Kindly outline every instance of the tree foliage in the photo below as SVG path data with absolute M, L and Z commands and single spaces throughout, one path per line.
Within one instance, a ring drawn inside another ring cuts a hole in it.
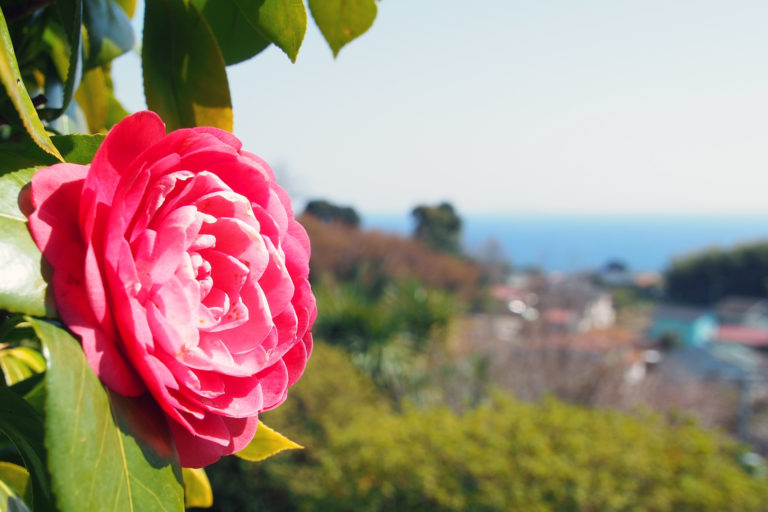
M 674 260 L 666 272 L 666 294 L 669 299 L 680 302 L 695 304 L 710 304 L 728 295 L 736 295 L 756 297 L 768 297 L 768 242 L 759 242 L 726 249 L 715 248 Z
M 462 250 L 461 243 L 462 223 L 460 218 L 450 203 L 444 202 L 436 206 L 419 205 L 410 212 L 415 221 L 414 237 L 433 249 L 460 256 Z
M 349 227 L 356 228 L 360 226 L 360 216 L 352 207 L 336 205 L 326 200 L 312 200 L 307 203 L 303 214 L 312 216 L 326 223 L 339 223 Z

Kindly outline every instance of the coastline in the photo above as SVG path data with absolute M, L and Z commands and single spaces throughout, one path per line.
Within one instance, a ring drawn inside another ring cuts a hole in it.
M 738 215 L 691 214 L 607 215 L 585 214 L 576 215 L 556 214 L 511 214 L 461 216 L 464 223 L 463 235 L 465 251 L 475 255 L 489 239 L 495 239 L 503 249 L 506 258 L 519 267 L 538 266 L 547 271 L 571 272 L 598 268 L 611 260 L 619 260 L 627 264 L 633 271 L 663 271 L 674 258 L 714 247 L 726 248 L 745 243 L 768 239 L 768 214 Z M 412 228 L 412 222 L 408 215 L 363 215 L 363 227 L 408 235 Z

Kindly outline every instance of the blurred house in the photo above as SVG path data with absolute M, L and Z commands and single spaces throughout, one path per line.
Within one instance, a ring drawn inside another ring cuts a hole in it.
M 714 311 L 719 325 L 713 340 L 719 343 L 746 347 L 764 350 L 768 350 L 768 300 L 760 298 L 732 296 L 723 299 L 715 304 Z
M 672 345 L 678 344 L 684 346 L 702 346 L 714 339 L 717 332 L 717 320 L 714 314 L 708 310 L 700 308 L 670 304 L 662 304 L 657 307 L 653 315 L 651 326 L 647 336 L 651 341 Z
M 548 333 L 572 333 L 579 332 L 579 315 L 575 309 L 548 307 L 543 311 L 542 320 Z
M 516 315 L 529 322 L 539 319 L 539 312 L 537 308 L 539 300 L 538 294 L 533 291 L 508 285 L 496 285 L 490 288 L 490 295 L 495 303 L 495 310 L 498 312 L 509 313 Z
M 730 296 L 723 299 L 716 303 L 714 307 L 714 311 L 718 321 L 722 325 L 737 325 L 762 330 L 768 331 L 768 300 L 751 297 Z
M 714 337 L 714 341 L 721 344 L 732 345 L 764 350 L 768 350 L 768 329 L 763 329 L 742 325 L 720 325 Z
M 609 328 L 615 324 L 616 315 L 611 294 L 595 285 L 583 277 L 577 276 L 569 276 L 550 281 L 542 301 L 542 310 L 541 314 L 544 324 L 544 328 L 549 331 L 569 333 L 584 332 Z
M 662 372 L 683 370 L 696 377 L 706 380 L 714 380 L 727 381 L 737 384 L 750 378 L 765 367 L 765 358 L 755 351 L 737 345 L 712 344 L 704 346 L 685 346 L 668 353 L 659 368 Z

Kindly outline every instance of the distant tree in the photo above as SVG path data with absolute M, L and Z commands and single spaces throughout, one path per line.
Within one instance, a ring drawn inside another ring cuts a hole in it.
M 349 207 L 336 205 L 326 200 L 312 200 L 307 203 L 304 213 L 315 217 L 327 223 L 340 223 L 355 228 L 359 227 L 360 223 L 360 218 L 358 214 L 353 208 Z
M 766 285 L 768 281 L 768 242 L 764 241 L 740 246 L 730 249 L 712 249 L 673 261 L 666 272 L 666 294 L 669 299 L 680 302 L 695 304 L 709 304 L 729 295 L 736 295 L 756 297 L 768 297 Z
M 462 221 L 450 203 L 444 202 L 436 206 L 419 205 L 410 212 L 416 222 L 414 237 L 433 249 L 457 255 L 461 254 L 461 237 Z
M 627 272 L 629 269 L 628 265 L 622 260 L 618 259 L 612 259 L 607 261 L 604 267 L 604 271 L 615 272 Z

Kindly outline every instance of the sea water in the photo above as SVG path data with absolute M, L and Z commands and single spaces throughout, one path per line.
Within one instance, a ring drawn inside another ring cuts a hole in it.
M 739 244 L 768 239 L 768 215 L 541 215 L 462 216 L 464 250 L 470 254 L 477 253 L 490 240 L 494 240 L 503 250 L 503 255 L 517 267 L 537 266 L 549 271 L 569 272 L 599 268 L 613 260 L 621 261 L 634 271 L 663 271 L 672 259 L 714 247 L 727 248 Z M 408 235 L 413 229 L 413 221 L 406 216 L 380 215 L 363 217 L 364 227 Z

